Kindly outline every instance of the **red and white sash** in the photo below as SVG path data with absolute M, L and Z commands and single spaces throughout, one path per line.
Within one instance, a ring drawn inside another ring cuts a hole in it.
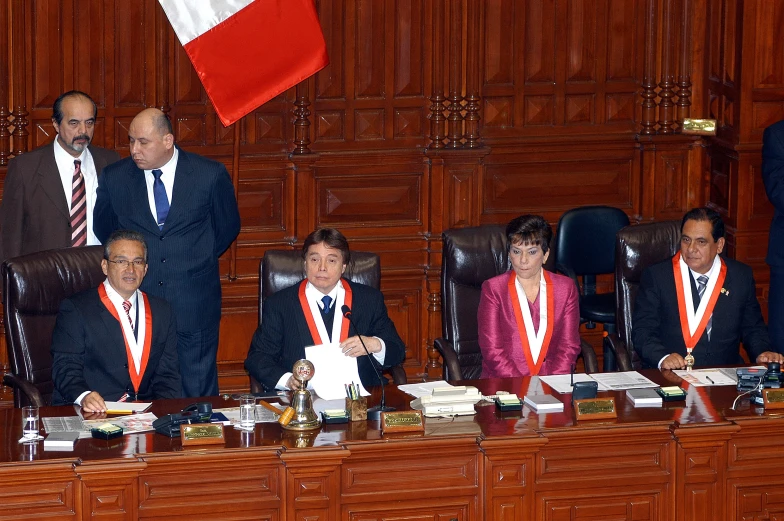
M 704 294 L 696 311 L 694 311 L 688 267 L 682 259 L 679 251 L 672 259 L 673 271 L 677 297 L 679 314 L 683 338 L 689 354 L 697 344 L 704 331 L 713 312 L 726 277 L 727 270 L 725 262 L 719 257 L 721 265 L 718 278 L 708 281 Z
M 512 270 L 508 282 L 508 289 L 522 345 L 522 349 L 529 367 L 531 375 L 538 375 L 549 348 L 553 331 L 554 317 L 554 298 L 553 285 L 550 277 L 546 270 L 542 269 L 540 283 L 539 299 L 540 307 L 540 321 L 538 331 L 534 333 L 533 321 L 524 291 L 519 292 L 516 283 L 516 274 Z M 538 354 L 535 358 L 531 347 L 538 348 Z M 524 298 L 526 305 L 520 303 Z
M 103 304 L 106 308 L 119 323 L 123 332 L 128 363 L 128 369 L 134 389 L 137 394 L 146 369 L 149 358 L 151 346 L 152 328 L 152 315 L 147 295 L 140 291 L 143 298 L 143 307 L 144 322 L 138 325 L 138 330 L 139 338 L 143 338 L 143 348 L 140 363 L 138 368 L 134 360 L 130 345 L 130 341 L 138 345 L 138 341 L 133 332 L 127 319 L 122 319 L 116 308 L 109 298 L 105 287 L 102 283 L 98 288 L 100 299 Z M 138 306 L 142 302 L 137 302 Z
M 322 312 L 315 301 L 308 302 L 305 291 L 307 283 L 307 279 L 301 282 L 299 289 L 299 300 L 314 344 L 326 344 L 331 343 L 330 335 L 328 335 L 323 321 L 320 317 L 315 319 Z M 345 291 L 344 294 L 338 293 L 336 300 L 334 304 L 335 312 L 333 319 L 332 334 L 332 338 L 338 338 L 341 343 L 348 338 L 349 328 L 350 323 L 347 318 L 342 316 L 341 310 L 343 305 L 352 308 L 352 291 L 350 286 L 342 277 L 340 281 Z

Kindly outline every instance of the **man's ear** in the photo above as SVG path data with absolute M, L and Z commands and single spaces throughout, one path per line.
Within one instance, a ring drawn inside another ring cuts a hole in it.
M 102 259 L 101 264 L 102 270 L 104 274 L 108 276 L 108 262 L 106 259 Z
M 717 252 L 718 254 L 722 253 L 723 250 L 725 245 L 725 239 L 726 238 L 722 237 L 718 239 L 717 244 Z
M 172 148 L 174 144 L 174 138 L 173 134 L 169 133 L 168 132 L 163 138 L 164 143 L 167 150 Z
M 347 266 L 348 265 L 344 263 L 342 266 L 342 269 L 341 274 L 344 274 Z

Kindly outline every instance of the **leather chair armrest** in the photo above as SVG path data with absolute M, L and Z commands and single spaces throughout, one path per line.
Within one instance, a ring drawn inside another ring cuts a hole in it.
M 599 372 L 597 357 L 593 347 L 583 339 L 581 337 L 581 355 L 583 359 L 585 371 L 587 374 Z
M 603 344 L 611 350 L 612 350 L 615 355 L 617 365 L 619 371 L 630 371 L 634 370 L 630 355 L 625 344 L 615 332 L 606 336 L 603 340 Z
M 3 383 L 19 390 L 27 397 L 31 404 L 38 407 L 42 407 L 46 405 L 38 389 L 27 380 L 20 378 L 13 374 L 8 373 L 3 376 Z
M 407 384 L 407 376 L 405 371 L 401 365 L 397 365 L 382 371 L 386 374 L 391 375 L 393 381 L 395 385 L 402 385 Z
M 443 361 L 443 378 L 447 381 L 462 380 L 462 372 L 458 361 L 457 354 L 453 347 L 452 343 L 443 338 L 439 338 L 434 341 L 434 347 L 438 350 L 442 357 Z
M 558 263 L 556 266 L 556 271 L 572 279 L 576 286 L 578 291 L 578 295 L 582 296 L 582 292 L 576 273 L 570 268 L 562 264 Z

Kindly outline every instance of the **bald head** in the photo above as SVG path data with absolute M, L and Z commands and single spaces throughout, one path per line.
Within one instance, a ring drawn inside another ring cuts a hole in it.
M 132 159 L 141 170 L 151 170 L 160 168 L 170 160 L 174 152 L 174 139 L 170 121 L 163 112 L 155 108 L 149 108 L 142 111 L 133 119 L 129 128 L 129 146 Z

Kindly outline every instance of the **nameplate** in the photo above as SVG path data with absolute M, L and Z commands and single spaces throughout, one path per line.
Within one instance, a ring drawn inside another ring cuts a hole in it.
M 684 134 L 697 135 L 716 135 L 716 120 L 712 119 L 695 119 L 687 118 L 683 120 L 681 132 Z
M 424 432 L 424 427 L 422 411 L 416 410 L 410 411 L 383 412 L 381 415 L 381 427 L 382 433 L 411 432 Z
M 763 402 L 763 407 L 766 409 L 780 409 L 784 408 L 784 389 L 767 388 L 762 390 Z
M 207 423 L 203 424 L 184 424 L 180 425 L 181 438 L 182 446 L 200 445 L 209 444 L 222 444 L 225 442 L 224 435 L 223 424 L 215 423 Z
M 598 398 L 578 400 L 574 400 L 574 409 L 577 420 L 586 420 L 612 418 L 616 418 L 617 414 L 615 406 L 614 398 Z

